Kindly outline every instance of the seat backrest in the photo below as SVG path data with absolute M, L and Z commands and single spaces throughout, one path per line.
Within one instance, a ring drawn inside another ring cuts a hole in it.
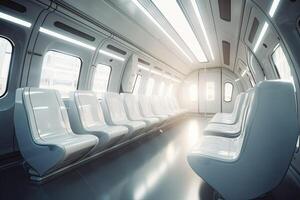
M 88 130 L 89 128 L 97 126 L 100 127 L 106 125 L 102 109 L 95 93 L 91 91 L 76 91 L 71 94 L 72 102 L 76 107 L 77 108 L 75 108 L 78 113 L 79 118 L 82 125 L 84 129 Z
M 138 98 L 139 105 L 141 113 L 144 117 L 151 116 L 153 116 L 154 115 L 152 111 L 151 104 L 151 103 L 148 96 L 140 95 Z
M 107 106 L 107 111 L 111 117 L 111 120 L 115 122 L 120 121 L 128 120 L 125 109 L 123 103 L 122 96 L 121 98 L 120 94 L 111 92 L 107 92 L 104 96 L 105 105 Z
M 170 110 L 171 109 L 174 111 L 178 111 L 179 110 L 176 106 L 174 102 L 174 98 L 176 97 L 171 96 L 167 96 L 169 97 L 166 97 Z
M 290 82 L 275 80 L 271 81 L 264 81 L 257 84 L 254 90 L 253 95 L 249 97 L 250 104 L 248 108 L 245 124 L 243 127 L 242 132 L 244 139 L 241 152 L 239 156 L 240 162 L 247 166 L 246 168 L 240 170 L 240 172 L 245 180 L 252 186 L 246 190 L 250 193 L 242 195 L 249 196 L 254 195 L 258 193 L 268 191 L 278 185 L 283 177 L 285 176 L 293 156 L 295 149 L 299 130 L 297 122 L 297 114 L 294 87 Z M 259 176 L 259 185 L 257 179 Z
M 16 95 L 16 102 L 22 102 L 24 105 L 29 123 L 31 128 L 32 135 L 34 139 L 44 139 L 48 137 L 55 136 L 59 135 L 72 134 L 70 126 L 69 120 L 66 109 L 61 99 L 60 95 L 57 91 L 48 89 L 32 88 L 27 87 L 18 89 Z
M 137 120 L 143 118 L 140 112 L 139 105 L 137 98 L 135 95 L 127 93 L 123 93 L 122 95 L 125 108 L 127 115 L 130 120 Z
M 157 115 L 162 115 L 167 114 L 166 109 L 164 105 L 165 104 L 163 100 L 162 101 L 162 97 L 156 96 L 152 96 L 150 100 L 151 104 L 152 112 Z
M 234 115 L 238 117 L 239 113 L 240 113 L 244 102 L 245 102 L 245 98 L 246 94 L 244 93 L 240 93 L 236 98 L 234 103 L 234 107 L 232 113 Z
M 232 111 L 235 112 L 237 113 L 231 113 L 234 115 L 235 119 L 234 118 L 235 124 L 231 125 L 234 126 L 239 127 L 239 130 L 241 130 L 243 125 L 244 125 L 246 116 L 247 116 L 248 108 L 249 107 L 251 103 L 252 97 L 254 94 L 255 88 L 252 88 L 248 90 L 247 93 L 243 93 L 242 99 L 243 97 L 243 102 L 240 101 L 241 97 L 242 96 L 238 96 L 237 98 L 239 97 L 238 102 L 235 102 L 239 104 L 237 110 Z
M 180 106 L 178 105 L 177 100 L 175 96 L 169 96 L 165 97 L 166 106 L 167 105 L 170 112 L 176 112 L 181 110 Z
M 178 102 L 176 97 L 174 95 L 172 98 L 171 96 L 173 104 L 176 109 L 176 110 L 180 110 L 181 108 Z

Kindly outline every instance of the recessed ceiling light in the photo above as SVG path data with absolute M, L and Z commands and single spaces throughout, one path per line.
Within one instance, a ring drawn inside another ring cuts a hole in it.
M 108 52 L 104 50 L 99 50 L 99 54 L 100 53 L 107 56 L 114 58 L 121 61 L 125 61 L 125 58 L 118 56 L 112 53 Z
M 40 27 L 39 31 L 46 34 L 57 38 L 63 40 L 77 45 L 83 47 L 88 48 L 86 49 L 96 50 L 96 48 L 92 46 L 85 43 L 81 42 L 77 40 L 64 35 L 50 30 L 42 27 Z
M 192 5 L 195 13 L 200 24 L 200 26 L 201 28 L 205 39 L 208 47 L 209 49 L 210 54 L 213 61 L 215 59 L 214 56 L 209 40 L 207 34 L 202 18 L 200 14 L 200 13 L 199 9 L 195 0 L 191 0 Z
M 246 71 L 245 69 L 241 75 L 243 78 L 246 74 L 247 72 L 247 68 Z
M 280 0 L 273 0 L 273 2 L 269 11 L 269 14 L 271 18 L 273 17 L 277 9 L 280 2 Z
M 162 77 L 162 78 L 166 78 L 167 79 L 178 83 L 182 82 L 180 79 L 173 77 L 172 76 L 167 74 L 163 74 L 162 72 L 155 70 L 151 70 L 151 73 Z
M 151 70 L 147 67 L 140 64 L 136 65 L 139 66 L 137 67 L 146 71 L 150 71 Z
M 185 43 L 193 53 L 199 62 L 206 62 L 208 61 L 199 42 L 196 37 L 186 18 L 178 4 L 176 0 L 152 0 L 152 1 L 161 12 L 163 15 L 183 40 Z
M 0 12 L 0 19 L 3 19 L 14 23 L 19 25 L 24 26 L 28 28 L 30 28 L 32 24 L 31 23 L 21 19 L 15 17 L 4 13 L 2 12 Z
M 170 41 L 174 44 L 187 59 L 192 63 L 193 63 L 193 61 L 188 55 L 180 46 L 164 29 L 163 28 L 152 16 L 138 1 L 139 0 L 132 0 L 132 1 L 146 16 L 159 28 Z
M 159 76 L 162 76 L 161 72 L 160 72 L 156 70 L 151 70 L 151 73 L 155 74 Z
M 261 31 L 259 36 L 257 40 L 253 50 L 254 52 L 254 54 L 257 50 L 264 36 L 265 35 L 269 25 L 266 21 L 263 26 L 262 31 Z

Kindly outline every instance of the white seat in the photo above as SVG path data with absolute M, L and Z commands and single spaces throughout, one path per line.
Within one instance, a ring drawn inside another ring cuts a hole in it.
M 171 98 L 166 96 L 165 97 L 161 97 L 161 103 L 164 108 L 165 108 L 165 112 L 168 113 L 173 117 L 177 117 L 181 115 L 182 113 L 180 111 L 173 107 L 171 100 Z
M 161 123 L 168 119 L 168 116 L 166 115 L 155 114 L 153 113 L 151 104 L 150 100 L 148 96 L 140 95 L 138 99 L 138 101 L 141 113 L 142 116 L 148 118 L 157 118 L 159 119 Z
M 125 109 L 123 103 L 122 96 L 121 98 L 120 94 L 111 92 L 106 92 L 108 93 L 105 93 L 103 101 L 101 103 L 104 113 L 105 117 L 110 125 L 117 125 L 126 126 L 129 130 L 130 137 L 134 137 L 138 134 L 143 133 L 143 129 L 146 127 L 146 123 L 142 121 L 131 121 L 127 118 Z
M 17 139 L 21 153 L 25 160 L 39 176 L 43 176 L 49 174 L 57 169 L 65 166 L 78 160 L 90 152 L 98 143 L 98 138 L 92 135 L 77 135 L 72 132 L 70 127 L 69 120 L 66 109 L 57 91 L 53 90 L 34 88 L 21 88 L 16 90 L 16 95 L 14 119 Z
M 230 124 L 236 124 L 240 116 L 242 109 L 243 105 L 246 101 L 246 97 L 245 99 L 246 94 L 244 93 L 240 93 L 236 98 L 233 111 L 231 112 L 233 113 L 216 113 L 212 119 L 211 118 L 210 123 Z
M 180 107 L 179 102 L 178 104 L 177 97 L 176 99 L 173 95 L 172 97 L 169 97 L 170 101 L 170 103 L 175 111 L 181 114 L 184 114 L 188 113 L 188 110 Z
M 246 108 L 249 103 L 248 98 L 249 93 L 253 92 L 250 90 L 246 93 L 245 94 L 245 101 L 242 105 L 240 111 L 239 118 L 238 118 L 236 123 L 235 124 L 231 124 L 213 123 L 209 123 L 204 130 L 204 135 L 212 135 L 226 137 L 236 137 L 240 135 L 242 129 L 242 125 L 244 117 L 244 116 L 246 113 Z
M 181 109 L 177 103 L 177 102 L 176 98 L 172 96 L 172 97 L 170 96 L 165 98 L 167 99 L 166 100 L 168 104 L 169 108 L 169 109 L 173 110 L 174 113 L 178 115 L 182 115 L 186 113 L 187 111 L 185 109 Z
M 132 120 L 133 121 L 144 121 L 147 125 L 148 128 L 146 129 L 150 129 L 152 128 L 159 123 L 159 119 L 154 117 L 144 117 L 142 116 L 139 108 L 139 104 L 137 98 L 137 97 L 132 94 L 127 93 L 123 93 L 122 95 L 124 103 L 124 105 L 127 115 L 128 119 Z
M 76 91 L 72 92 L 70 96 L 71 98 L 69 102 L 70 108 L 68 109 L 71 126 L 74 132 L 78 134 L 92 134 L 98 137 L 99 141 L 97 147 L 94 151 L 95 153 L 100 151 L 115 144 L 125 136 L 128 134 L 128 128 L 124 126 L 110 126 L 106 124 L 102 110 L 99 102 L 95 94 L 91 91 Z
M 170 112 L 167 108 L 167 106 L 166 106 L 164 98 L 159 96 L 151 96 L 151 98 L 150 100 L 153 113 L 156 115 L 166 116 L 166 119 L 170 119 L 175 116 L 175 114 Z
M 226 199 L 254 199 L 274 189 L 281 181 L 287 171 L 293 156 L 296 146 L 297 138 L 299 131 L 297 120 L 297 114 L 294 90 L 293 86 L 290 82 L 276 81 L 264 81 L 256 85 L 254 91 L 249 92 L 249 97 L 250 103 L 247 108 L 244 122 L 240 136 L 236 138 L 230 138 L 211 136 L 204 136 L 201 141 L 188 155 L 188 161 L 193 170 L 205 181 L 221 194 Z

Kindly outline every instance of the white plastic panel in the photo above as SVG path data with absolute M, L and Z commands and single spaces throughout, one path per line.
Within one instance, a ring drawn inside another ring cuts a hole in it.
M 199 112 L 202 113 L 216 113 L 221 111 L 221 97 L 222 99 L 221 92 L 221 70 L 219 69 L 212 69 L 208 70 L 200 70 L 199 77 Z
M 122 81 L 122 91 L 125 92 L 132 92 L 135 82 L 137 74 L 138 69 L 137 65 L 138 63 L 138 59 L 137 55 L 133 54 L 128 60 L 126 65 L 125 70 L 123 74 Z

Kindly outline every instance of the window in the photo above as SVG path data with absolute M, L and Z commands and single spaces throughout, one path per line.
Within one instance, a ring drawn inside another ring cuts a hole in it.
M 165 82 L 161 82 L 159 90 L 159 96 L 163 96 L 165 88 Z
M 255 86 L 255 82 L 251 72 L 249 72 L 246 74 L 249 81 L 252 87 L 254 87 Z
M 197 101 L 198 97 L 198 89 L 196 85 L 197 84 L 193 84 L 189 86 L 189 96 L 191 101 Z
M 5 94 L 7 87 L 7 83 L 11 59 L 12 53 L 12 45 L 7 39 L 0 37 L 0 96 L 2 96 Z
M 153 89 L 154 85 L 155 82 L 153 78 L 149 78 L 148 83 L 147 81 L 146 92 L 146 96 L 151 96 L 152 94 Z
M 100 97 L 102 93 L 106 92 L 108 87 L 111 71 L 111 67 L 106 65 L 100 64 L 99 63 L 96 67 L 96 68 L 95 72 L 92 86 L 92 90 L 96 93 L 97 97 Z
M 135 83 L 134 86 L 133 93 L 134 95 L 138 95 L 141 82 L 142 77 L 139 73 L 136 77 Z
M 272 55 L 272 59 L 277 71 L 280 78 L 280 79 L 287 80 L 293 82 L 293 79 L 291 73 L 291 69 L 286 57 L 280 45 L 276 48 L 276 49 Z
M 207 82 L 206 85 L 206 100 L 209 101 L 214 101 L 215 99 L 215 83 L 213 82 Z
M 232 98 L 233 90 L 233 84 L 229 82 L 226 82 L 224 85 L 224 101 L 227 102 L 231 102 Z
M 53 51 L 48 51 L 44 58 L 40 82 L 40 87 L 43 88 L 55 89 L 59 91 L 62 97 L 69 97 L 69 92 L 76 90 L 80 71 L 81 63 L 80 58 L 72 56 L 66 54 Z

